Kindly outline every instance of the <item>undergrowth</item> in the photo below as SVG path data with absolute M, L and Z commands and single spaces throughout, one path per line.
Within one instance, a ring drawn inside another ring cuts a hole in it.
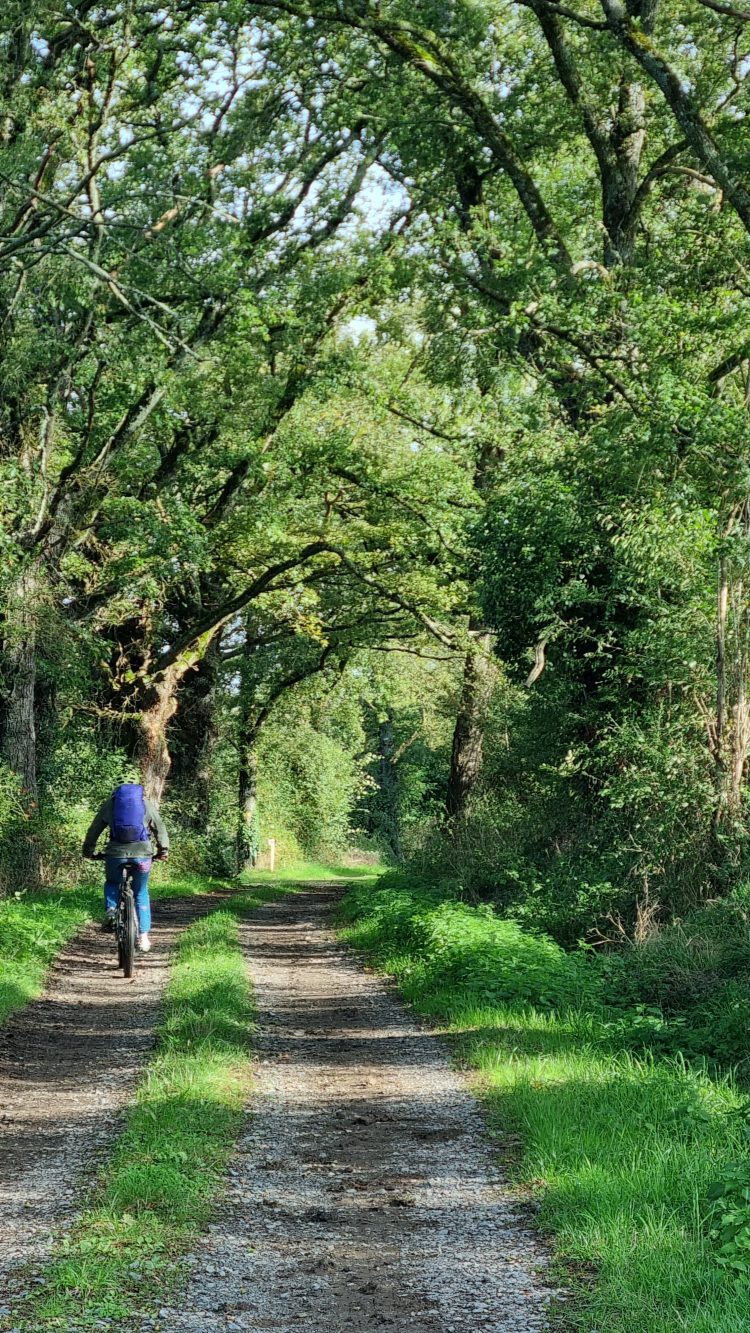
M 95 1325 L 97 1321 L 118 1321 L 163 1299 L 178 1270 L 176 1263 L 206 1222 L 241 1123 L 250 1082 L 249 1048 L 254 1015 L 249 980 L 238 938 L 237 917 L 270 895 L 263 892 L 232 897 L 183 933 L 177 948 L 167 992 L 158 1050 L 139 1087 L 133 1109 L 82 1218 L 58 1248 L 29 1301 L 13 1313 L 17 1328 L 46 1330 Z
M 419 1012 L 443 1024 L 454 1037 L 458 1058 L 477 1073 L 500 1148 L 517 1134 L 521 1147 L 511 1155 L 510 1169 L 539 1197 L 541 1226 L 551 1233 L 573 1295 L 560 1316 L 567 1326 L 593 1333 L 738 1333 L 750 1327 L 750 1176 L 747 1165 L 748 1102 L 732 1073 L 682 1056 L 679 1042 L 687 1024 L 675 1027 L 658 1007 L 627 998 L 621 973 L 628 960 L 603 964 L 582 952 L 567 954 L 549 938 L 526 931 L 514 923 L 392 873 L 378 884 L 352 886 L 342 906 L 343 936 L 398 980 L 403 993 Z

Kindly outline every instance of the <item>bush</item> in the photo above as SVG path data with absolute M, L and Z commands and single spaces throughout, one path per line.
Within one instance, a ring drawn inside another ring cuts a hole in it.
M 301 715 L 289 729 L 276 726 L 263 733 L 259 747 L 259 804 L 261 848 L 264 852 L 268 837 L 276 838 L 278 862 L 290 862 L 327 853 L 339 856 L 348 844 L 350 815 L 361 777 L 358 767 L 351 755 L 333 738 L 316 729 L 307 718 Z
M 594 851 L 587 839 L 588 830 L 569 823 L 566 844 L 557 843 L 554 849 L 533 846 L 527 832 L 530 816 L 517 809 L 511 797 L 499 799 L 485 792 L 448 833 L 443 825 L 435 825 L 414 862 L 420 874 L 440 877 L 448 875 L 461 884 L 469 900 L 488 902 L 529 929 L 546 931 L 567 947 L 576 943 L 596 922 L 611 913 L 630 914 L 638 887 L 634 884 L 623 887 L 622 864 L 610 851 Z
M 170 865 L 176 873 L 192 873 L 223 877 L 231 877 L 237 871 L 235 838 L 223 827 L 213 827 L 202 833 L 188 828 L 176 826 L 174 838 L 170 845 Z
M 571 1007 L 597 982 L 585 958 L 568 954 L 548 936 L 523 930 L 516 922 L 500 918 L 489 905 L 473 906 L 459 899 L 456 889 L 404 888 L 399 875 L 387 875 L 375 894 L 369 886 L 353 890 L 347 897 L 346 914 L 359 922 L 358 939 L 373 951 L 403 952 L 420 960 L 410 973 L 409 986 L 412 991 L 432 990 L 436 984 L 462 988 L 468 1000 L 490 1003 L 519 1002 L 550 1009 Z
M 655 928 L 646 939 L 601 956 L 597 962 L 610 1006 L 651 1015 L 654 1042 L 679 1051 L 689 1058 L 704 1057 L 725 1066 L 737 1066 L 744 1077 L 750 1074 L 747 1015 L 750 1010 L 750 917 L 741 901 L 718 901 L 688 915 L 682 922 Z

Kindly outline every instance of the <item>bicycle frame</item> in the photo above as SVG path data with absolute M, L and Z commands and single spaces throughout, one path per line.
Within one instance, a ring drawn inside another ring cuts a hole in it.
M 116 943 L 118 956 L 118 966 L 122 967 L 126 978 L 132 978 L 140 933 L 133 883 L 133 872 L 138 866 L 138 861 L 134 858 L 123 862 L 120 868 L 120 876 L 114 922 L 114 938 Z M 106 860 L 105 854 L 96 854 L 94 860 Z
M 121 868 L 118 898 L 117 909 L 118 916 L 124 918 L 128 898 L 132 900 L 138 934 L 140 934 L 137 913 L 135 906 L 135 898 L 133 884 L 133 870 L 136 864 L 135 862 L 124 862 Z M 117 929 L 117 920 L 116 916 L 116 931 Z
M 118 951 L 118 963 L 122 967 L 126 978 L 132 977 L 140 934 L 133 885 L 133 871 L 137 863 L 133 861 L 125 861 L 121 867 L 119 889 L 115 920 L 115 935 Z

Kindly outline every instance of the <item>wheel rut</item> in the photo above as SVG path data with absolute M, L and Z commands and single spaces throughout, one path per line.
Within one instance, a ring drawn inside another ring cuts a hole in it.
M 21 1011 L 0 1033 L 0 1291 L 12 1295 L 19 1266 L 45 1259 L 55 1234 L 65 1230 L 75 1216 L 81 1194 L 91 1183 L 119 1130 L 119 1115 L 128 1104 L 154 1044 L 170 951 L 182 929 L 220 904 L 220 894 L 156 901 L 151 954 L 140 956 L 133 981 L 125 981 L 118 969 L 112 938 L 91 924 L 78 933 L 52 964 L 44 994 Z
M 191 1275 L 174 1307 L 143 1313 L 139 1327 L 146 1333 L 158 1323 L 161 1333 L 255 1333 L 304 1327 L 311 1333 L 409 1329 L 416 1333 L 522 1333 L 546 1328 L 550 1290 L 544 1279 L 546 1252 L 518 1214 L 518 1206 L 500 1176 L 476 1100 L 438 1036 L 419 1027 L 390 990 L 337 941 L 328 921 L 335 891 L 317 886 L 260 909 L 241 928 L 256 992 L 259 1023 L 255 1093 L 228 1179 L 228 1192 L 211 1227 L 188 1262 Z

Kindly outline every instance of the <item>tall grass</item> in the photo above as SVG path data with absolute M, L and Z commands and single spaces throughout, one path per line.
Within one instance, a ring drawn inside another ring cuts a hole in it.
M 344 902 L 344 936 L 397 979 L 404 994 L 419 1012 L 439 1021 L 454 1038 L 458 1059 L 479 1075 L 479 1087 L 511 1172 L 538 1196 L 540 1225 L 549 1232 L 574 1297 L 561 1316 L 568 1327 L 599 1333 L 739 1333 L 750 1328 L 750 1265 L 745 1264 L 741 1226 L 750 1223 L 750 1182 L 745 1178 L 747 1101 L 730 1074 L 709 1076 L 708 1069 L 690 1065 L 675 1051 L 666 1057 L 631 1049 L 641 1012 L 613 1011 L 606 1002 L 605 979 L 580 956 L 566 954 L 548 938 L 530 934 L 482 909 L 472 908 L 391 876 L 377 886 L 353 886 Z M 722 1187 L 728 1195 L 712 1200 Z

